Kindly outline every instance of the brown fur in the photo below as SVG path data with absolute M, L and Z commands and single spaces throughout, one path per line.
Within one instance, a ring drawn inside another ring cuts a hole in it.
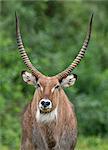
M 46 78 L 39 79 L 39 81 L 43 88 L 43 91 L 37 89 L 34 95 L 33 99 L 30 104 L 28 104 L 23 115 L 22 122 L 22 137 L 21 150 L 74 150 L 75 144 L 76 144 L 77 132 L 77 124 L 73 106 L 69 101 L 62 88 L 58 89 L 60 90 L 55 90 L 52 94 L 51 91 L 51 87 L 52 89 L 54 85 L 59 83 L 57 79 L 55 78 Z M 47 97 L 53 101 L 54 106 L 53 110 L 58 104 L 58 115 L 57 120 L 47 123 L 37 122 L 36 118 L 37 106 L 41 98 L 44 98 L 42 97 Z

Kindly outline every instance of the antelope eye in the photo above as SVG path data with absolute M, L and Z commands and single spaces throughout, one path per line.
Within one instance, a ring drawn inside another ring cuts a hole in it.
M 55 89 L 57 89 L 61 86 L 57 85 L 56 84 Z
M 37 82 L 37 88 L 41 87 L 40 86 L 39 82 L 38 84 Z

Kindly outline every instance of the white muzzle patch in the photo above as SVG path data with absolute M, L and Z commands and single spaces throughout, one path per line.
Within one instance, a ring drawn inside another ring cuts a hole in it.
M 37 122 L 48 123 L 54 121 L 58 120 L 57 119 L 57 108 L 52 111 L 48 113 L 41 113 L 39 109 L 37 109 L 36 116 L 36 118 Z

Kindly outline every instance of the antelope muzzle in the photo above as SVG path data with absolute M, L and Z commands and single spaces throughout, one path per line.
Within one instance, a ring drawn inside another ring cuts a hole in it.
M 52 104 L 51 100 L 47 99 L 41 99 L 39 103 L 39 109 L 41 113 L 46 113 L 51 112 L 52 108 Z

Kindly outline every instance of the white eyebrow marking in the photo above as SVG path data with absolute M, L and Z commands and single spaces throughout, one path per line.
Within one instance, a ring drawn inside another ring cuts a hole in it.
M 43 91 L 43 87 L 41 85 L 40 87 L 41 91 Z
M 54 92 L 55 86 L 51 89 L 52 94 Z

